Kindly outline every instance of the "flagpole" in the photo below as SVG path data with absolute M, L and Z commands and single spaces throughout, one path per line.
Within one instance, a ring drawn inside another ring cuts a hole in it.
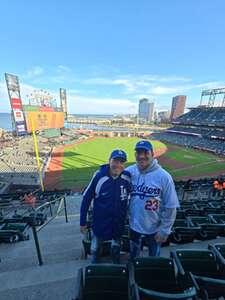
M 35 150 L 36 158 L 38 169 L 40 179 L 40 183 L 42 191 L 43 193 L 44 189 L 43 181 L 42 177 L 41 166 L 40 162 L 39 153 L 37 139 L 35 132 L 34 123 L 32 117 L 29 119 L 31 120 L 32 128 L 32 133 L 34 142 L 34 146 Z

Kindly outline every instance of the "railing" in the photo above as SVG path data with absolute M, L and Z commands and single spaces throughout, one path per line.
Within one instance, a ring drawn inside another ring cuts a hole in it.
M 41 205 L 35 209 L 35 213 L 38 213 L 38 211 L 47 208 L 49 208 L 50 213 L 51 217 L 47 222 L 42 225 L 37 229 L 35 225 L 35 222 L 34 224 L 30 224 L 32 229 L 37 254 L 38 260 L 40 266 L 43 265 L 43 261 L 41 252 L 40 247 L 38 236 L 38 232 L 39 232 L 45 227 L 58 216 L 61 211 L 64 210 L 66 223 L 68 223 L 68 217 L 67 210 L 66 199 L 64 195 L 63 197 L 61 197 L 45 203 Z M 60 201 L 59 204 L 59 206 L 54 216 L 52 209 L 52 205 L 56 203 L 56 202 Z

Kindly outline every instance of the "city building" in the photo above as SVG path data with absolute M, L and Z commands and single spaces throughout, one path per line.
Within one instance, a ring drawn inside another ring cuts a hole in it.
M 138 114 L 139 122 L 153 122 L 154 120 L 154 103 L 149 101 L 147 98 L 144 98 L 139 100 L 139 110 Z
M 184 114 L 184 112 L 186 101 L 186 96 L 182 95 L 178 95 L 178 96 L 173 97 L 172 101 L 171 112 L 170 118 L 171 120 L 175 120 L 175 119 L 183 114 Z
M 163 123 L 165 122 L 166 124 L 169 120 L 170 122 L 170 111 L 168 110 L 164 111 L 162 111 L 158 112 L 158 121 Z

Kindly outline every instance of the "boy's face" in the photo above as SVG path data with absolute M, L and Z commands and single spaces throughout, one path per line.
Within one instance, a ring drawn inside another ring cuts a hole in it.
M 138 149 L 140 150 L 136 150 L 135 155 L 136 160 L 138 167 L 142 170 L 146 169 L 150 164 L 153 158 L 153 153 L 152 151 L 148 151 L 143 149 Z
M 125 162 L 119 158 L 111 158 L 109 162 L 111 175 L 115 176 L 119 176 L 124 169 L 125 165 Z

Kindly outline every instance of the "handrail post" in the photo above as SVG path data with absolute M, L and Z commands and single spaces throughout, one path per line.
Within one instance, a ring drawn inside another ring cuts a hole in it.
M 43 262 L 41 254 L 39 242 L 37 233 L 36 228 L 32 223 L 32 226 L 31 226 L 34 238 L 36 248 L 39 264 L 40 266 L 43 265 Z
M 65 196 L 63 197 L 64 207 L 65 215 L 66 223 L 68 223 L 68 217 L 67 212 L 67 208 Z
M 49 205 L 50 211 L 50 215 L 53 216 L 51 203 L 50 201 Z

